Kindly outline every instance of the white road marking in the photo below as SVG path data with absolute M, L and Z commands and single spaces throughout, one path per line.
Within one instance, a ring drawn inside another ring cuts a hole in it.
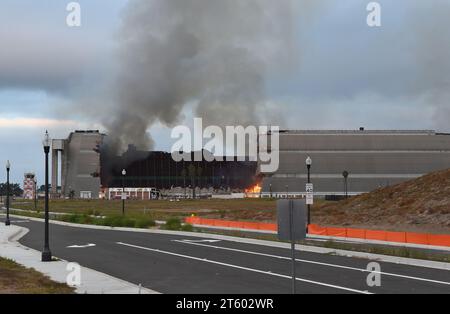
M 215 246 L 197 243 L 186 242 L 177 240 L 173 240 L 176 242 L 194 245 L 212 248 L 225 250 L 256 255 L 269 257 L 274 258 L 287 260 L 291 260 L 291 258 L 287 257 L 257 252 L 231 248 Z M 450 285 L 450 282 L 447 282 L 429 279 L 398 274 L 385 272 L 373 272 L 371 273 L 378 273 L 382 275 L 402 278 L 420 281 L 424 281 L 434 283 L 446 285 Z M 296 259 L 296 261 L 300 262 L 325 266 L 344 269 L 357 271 L 364 272 L 371 272 L 369 270 L 362 268 L 358 268 L 327 263 L 319 262 L 308 260 L 300 259 Z
M 77 245 L 67 246 L 67 248 L 84 248 L 93 247 L 97 245 L 95 244 L 89 243 L 91 244 L 83 245 Z
M 272 271 L 264 271 L 256 269 L 226 263 L 205 259 L 207 258 L 202 258 L 170 252 L 157 249 L 150 248 L 129 244 L 121 242 L 116 242 L 117 244 L 134 248 L 165 254 L 205 262 L 223 266 L 244 270 L 264 274 L 279 277 L 287 279 L 292 279 L 291 276 L 270 272 Z M 365 291 L 344 287 L 306 279 L 302 278 L 296 277 L 296 280 L 308 283 L 332 288 L 356 293 L 365 294 L 374 294 L 368 291 Z
M 211 243 L 219 242 L 222 240 L 207 239 L 199 240 L 195 240 L 186 239 L 182 240 L 171 240 L 175 242 L 193 243 L 200 243 L 204 242 Z

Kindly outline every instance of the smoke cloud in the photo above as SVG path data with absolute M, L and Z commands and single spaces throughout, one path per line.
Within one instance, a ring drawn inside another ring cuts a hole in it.
M 129 143 L 135 144 L 140 149 L 150 149 L 154 142 L 146 130 L 157 121 L 171 127 L 181 121 L 183 109 L 188 103 L 194 104 L 196 116 L 202 117 L 206 122 L 221 125 L 251 124 L 259 122 L 267 100 L 265 93 L 268 74 L 289 69 L 296 61 L 295 22 L 296 0 L 273 1 L 268 0 L 131 0 L 124 13 L 122 25 L 118 35 L 120 68 L 111 88 L 113 98 L 103 116 L 103 124 L 107 127 L 111 146 L 124 150 Z M 308 8 L 313 1 L 306 1 L 303 5 Z
M 450 115 L 450 34 L 449 20 L 450 3 L 444 0 L 436 0 L 433 6 L 427 6 L 422 3 L 416 7 L 413 17 L 415 22 L 411 27 L 415 35 L 415 45 L 414 49 L 418 73 L 414 88 L 422 93 L 425 103 L 432 107 L 434 111 L 433 118 L 434 125 L 441 130 L 450 131 L 449 125 Z

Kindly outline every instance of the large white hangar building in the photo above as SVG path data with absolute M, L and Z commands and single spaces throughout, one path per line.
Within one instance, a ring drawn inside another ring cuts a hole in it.
M 318 195 L 341 195 L 345 193 L 343 172 L 348 171 L 348 194 L 358 194 L 419 177 L 430 172 L 450 168 L 450 134 L 432 131 L 366 130 L 359 130 L 330 130 L 310 131 L 300 130 L 280 131 L 279 145 L 280 161 L 279 169 L 275 173 L 265 174 L 262 183 L 262 193 L 266 196 L 270 194 L 279 197 L 285 197 L 287 193 L 294 195 L 304 194 L 307 177 L 307 169 L 305 161 L 308 156 L 312 157 L 311 180 L 314 185 L 314 192 Z

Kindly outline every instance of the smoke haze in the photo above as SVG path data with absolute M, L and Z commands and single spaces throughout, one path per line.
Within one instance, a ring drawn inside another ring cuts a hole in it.
M 141 149 L 150 149 L 154 143 L 146 130 L 156 122 L 171 126 L 181 121 L 183 108 L 188 102 L 195 103 L 195 115 L 203 118 L 206 123 L 219 125 L 254 124 L 262 119 L 257 112 L 264 112 L 267 72 L 284 71 L 296 62 L 294 14 L 297 1 L 249 0 L 132 0 L 127 6 L 118 38 L 119 46 L 119 73 L 113 84 L 114 97 L 103 122 L 108 130 L 109 138 L 119 141 L 111 144 L 122 149 L 131 142 Z

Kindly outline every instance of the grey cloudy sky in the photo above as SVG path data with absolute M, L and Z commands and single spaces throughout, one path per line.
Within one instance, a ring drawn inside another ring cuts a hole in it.
M 382 8 L 382 27 L 370 29 L 366 23 L 368 0 L 297 0 L 291 15 L 294 21 L 289 31 L 293 41 L 275 41 L 273 33 L 267 46 L 264 37 L 257 34 L 258 26 L 247 33 L 258 38 L 257 44 L 248 36 L 249 46 L 262 50 L 257 56 L 268 54 L 264 47 L 284 44 L 286 54 L 274 54 L 275 58 L 264 64 L 264 92 L 256 98 L 265 106 L 248 105 L 260 111 L 261 121 L 272 124 L 279 123 L 281 127 L 305 129 L 357 128 L 363 126 L 373 129 L 434 129 L 450 132 L 450 0 L 414 0 L 378 1 Z M 153 8 L 138 0 L 80 0 L 82 11 L 82 26 L 78 28 L 67 28 L 65 7 L 69 1 L 1 0 L 0 7 L 0 161 L 11 159 L 14 168 L 13 181 L 21 181 L 24 171 L 35 171 L 42 178 L 42 151 L 40 142 L 43 133 L 47 128 L 54 137 L 66 137 L 71 130 L 83 128 L 105 128 L 104 123 L 111 108 L 111 87 L 122 72 L 118 69 L 123 55 L 123 42 L 134 37 L 133 31 L 141 29 L 146 31 L 161 24 L 149 20 L 143 27 L 127 27 L 128 32 L 123 32 L 124 19 L 130 26 L 130 17 L 138 19 L 140 13 Z M 156 149 L 170 149 L 170 129 L 156 119 L 151 131 Z M 192 123 L 188 120 L 198 114 L 192 105 L 182 106 L 181 115 L 176 122 Z M 198 12 L 198 20 L 207 23 L 213 19 L 201 14 L 214 13 L 206 10 Z M 245 14 L 238 15 L 230 6 L 228 14 L 245 20 Z M 234 113 L 249 111 L 240 104 L 232 109 Z M 258 23 L 257 14 L 251 13 L 247 23 Z M 215 73 L 217 67 L 204 65 L 205 72 Z M 213 63 L 215 54 L 200 59 Z M 189 0 L 200 8 L 203 0 Z M 210 37 L 202 37 L 199 44 L 208 43 Z M 163 17 L 171 17 L 170 11 L 161 13 Z M 211 28 L 221 32 L 227 27 Z M 181 88 L 199 88 L 185 85 Z M 198 29 L 199 23 L 192 29 Z

